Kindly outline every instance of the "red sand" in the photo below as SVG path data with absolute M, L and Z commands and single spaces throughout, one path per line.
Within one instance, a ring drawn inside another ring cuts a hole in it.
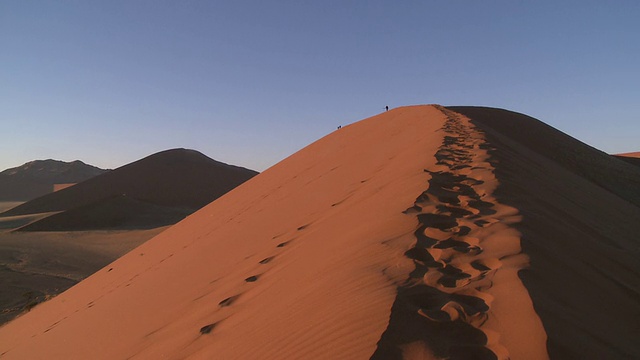
M 154 154 L 111 171 L 102 174 L 68 188 L 31 200 L 0 215 L 9 216 L 68 210 L 114 197 L 123 195 L 160 206 L 198 209 L 257 174 L 255 171 L 218 162 L 194 150 L 182 149 L 171 149 Z
M 53 187 L 53 192 L 56 192 L 62 190 L 66 188 L 68 188 L 76 184 L 77 183 L 65 183 L 61 184 L 54 184 Z
M 628 264 L 622 249 L 631 249 L 627 231 L 606 227 L 619 221 L 576 206 L 590 201 L 616 207 L 635 217 L 640 211 L 604 188 L 616 188 L 599 174 L 602 188 L 574 174 L 587 166 L 573 158 L 565 164 L 578 166 L 571 172 L 520 144 L 486 126 L 482 130 L 466 118 L 436 105 L 399 108 L 345 127 L 312 144 L 230 192 L 52 300 L 0 329 L 0 355 L 7 359 L 155 359 L 159 358 L 228 359 L 340 359 L 397 358 L 420 359 L 458 358 L 545 359 L 549 345 L 568 356 L 601 344 L 610 344 L 622 354 L 633 354 L 623 327 L 608 326 L 609 335 L 597 335 L 601 313 L 611 314 L 607 296 L 626 305 L 633 292 L 620 291 L 615 280 L 603 280 L 602 273 L 637 289 L 638 265 Z M 620 234 L 622 238 L 597 238 L 604 248 L 571 224 L 594 217 L 593 233 Z M 570 334 L 556 335 L 567 324 L 572 331 L 588 331 L 588 345 Z M 590 285 L 603 296 L 583 298 L 581 303 L 561 302 L 591 292 Z M 557 245 L 562 249 L 550 256 L 539 248 Z M 627 274 L 612 273 L 618 260 L 626 266 Z M 637 176 L 634 168 L 620 162 L 629 177 Z M 581 284 L 577 290 L 564 280 L 567 275 Z M 593 199 L 582 200 L 582 187 L 593 194 Z M 592 258 L 592 249 L 599 249 L 603 258 Z M 576 207 L 570 216 L 560 212 L 570 206 Z M 556 173 L 564 188 L 556 192 Z M 545 295 L 555 301 L 545 301 L 544 288 L 555 289 Z M 549 276 L 563 278 L 558 287 Z M 575 233 L 587 241 L 584 245 L 574 238 Z M 500 176 L 515 182 L 499 184 Z M 595 265 L 594 269 L 584 268 L 585 260 Z M 492 147 L 499 145 L 510 151 L 504 153 Z M 539 307 L 545 315 L 542 322 L 536 311 Z M 547 327 L 555 336 L 547 342 Z M 505 204 L 515 198 L 518 207 Z M 529 286 L 537 292 L 533 302 Z M 599 215 L 610 223 L 598 222 Z M 611 319 L 626 325 L 625 319 Z
M 640 158 L 640 152 L 627 152 L 629 153 L 614 154 L 617 156 L 629 157 L 636 158 Z
M 357 359 L 370 357 L 387 325 L 397 286 L 403 284 L 414 265 L 403 253 L 414 244 L 415 217 L 402 213 L 428 185 L 429 176 L 423 169 L 445 169 L 433 157 L 447 133 L 441 129 L 448 118 L 436 107 L 424 106 L 397 109 L 346 127 L 314 143 L 206 207 L 59 296 L 0 329 L 0 351 L 7 358 L 165 358 L 206 358 L 243 359 L 326 358 Z M 484 259 L 513 256 L 513 260 L 490 261 L 495 284 L 482 295 L 492 304 L 486 325 L 474 324 L 490 335 L 490 346 L 503 358 L 511 351 L 536 351 L 544 354 L 544 332 L 514 271 L 526 264 L 526 256 L 519 254 L 518 233 L 507 226 L 518 219 L 515 210 L 497 205 L 498 217 L 510 220 L 480 229 L 474 236 L 477 242 L 488 241 Z M 490 192 L 497 185 L 483 152 L 474 157 L 473 164 L 485 167 L 470 175 L 481 177 L 485 182 L 479 189 L 491 202 Z M 475 137 L 469 140 L 476 147 L 482 140 Z M 500 243 L 513 243 L 502 249 Z

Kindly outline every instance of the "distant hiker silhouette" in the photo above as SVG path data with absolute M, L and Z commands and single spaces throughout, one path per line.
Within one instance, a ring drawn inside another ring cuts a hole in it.
M 385 110 L 388 111 L 389 109 L 389 107 L 387 106 L 385 106 Z
M 338 126 L 337 129 L 341 129 L 342 126 Z

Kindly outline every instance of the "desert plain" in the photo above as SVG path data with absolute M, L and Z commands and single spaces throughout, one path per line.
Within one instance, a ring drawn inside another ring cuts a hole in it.
M 0 323 L 4 323 L 25 312 L 31 308 L 65 290 L 167 228 L 162 227 L 146 230 L 117 230 L 50 232 L 12 232 L 17 228 L 41 217 L 37 215 L 27 215 L 4 218 L 0 218 L 0 268 L 0 307 L 3 311 L 0 315 Z M 2 202 L 0 206 L 0 213 L 18 205 L 22 202 Z

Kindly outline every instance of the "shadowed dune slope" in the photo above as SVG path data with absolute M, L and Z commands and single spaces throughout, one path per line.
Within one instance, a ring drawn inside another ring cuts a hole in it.
M 150 229 L 174 224 L 183 219 L 193 211 L 189 209 L 163 206 L 141 201 L 124 195 L 119 195 L 48 216 L 17 229 L 17 231 L 66 231 L 99 230 L 103 229 L 116 230 L 139 229 Z
M 605 153 L 579 141 L 536 119 L 526 115 L 502 109 L 479 107 L 458 107 L 454 106 L 447 108 L 461 113 L 483 125 L 508 138 L 527 149 L 552 161 L 567 170 L 583 178 L 640 207 L 640 179 L 638 175 L 638 169 Z
M 0 172 L 0 201 L 27 201 L 52 192 L 54 184 L 65 184 L 81 182 L 104 173 L 108 171 L 84 163 L 80 161 L 66 162 L 53 160 L 38 160 L 30 162 L 18 167 L 8 169 Z
M 640 152 L 634 152 L 630 153 L 626 153 L 613 155 L 617 158 L 631 164 L 636 166 L 640 166 Z
M 494 148 L 491 153 L 500 185 L 496 192 L 498 200 L 519 209 L 523 217 L 521 222 L 514 225 L 522 234 L 522 249 L 530 256 L 531 267 L 521 271 L 520 275 L 529 292 L 547 333 L 549 356 L 558 359 L 640 359 L 640 260 L 640 169 L 632 166 L 579 142 L 528 116 L 500 109 L 468 107 L 448 107 L 467 116 L 486 133 L 488 141 Z
M 62 211 L 123 195 L 133 199 L 159 206 L 190 209 L 195 211 L 258 173 L 251 170 L 218 162 L 196 151 L 183 149 L 174 149 L 160 152 L 68 188 L 35 199 L 14 208 L 0 215 L 7 216 Z

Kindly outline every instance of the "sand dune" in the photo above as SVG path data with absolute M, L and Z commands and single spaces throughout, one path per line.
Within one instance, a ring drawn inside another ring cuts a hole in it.
M 534 119 L 497 109 L 455 108 L 455 112 L 439 106 L 416 106 L 396 109 L 345 127 L 317 141 L 211 203 L 62 294 L 0 328 L 0 356 L 7 359 L 147 359 L 151 358 L 236 359 L 461 359 L 638 358 L 636 311 L 639 290 L 638 240 L 638 170 L 540 124 Z M 540 135 L 544 140 L 528 139 L 526 128 Z
M 0 216 L 11 216 L 64 211 L 70 213 L 62 213 L 42 220 L 22 229 L 26 231 L 41 231 L 117 229 L 128 228 L 144 229 L 172 224 L 176 222 L 257 174 L 255 171 L 221 163 L 192 150 L 174 149 L 158 153 L 73 186 L 35 199 L 4 212 Z
M 626 153 L 616 154 L 616 156 L 631 157 L 636 158 L 640 158 L 640 152 L 628 152 L 630 153 Z
M 522 216 L 522 222 L 513 225 L 522 233 L 522 248 L 530 258 L 531 266 L 519 273 L 529 292 L 549 338 L 548 349 L 552 359 L 625 359 L 640 358 L 638 310 L 640 302 L 640 207 L 640 169 L 627 164 L 553 130 L 539 121 L 530 117 L 500 109 L 458 107 L 453 109 L 470 117 L 473 123 L 485 131 L 488 140 L 493 146 L 490 162 L 494 163 L 500 184 L 495 193 L 496 199 L 518 209 Z
M 174 224 L 183 219 L 193 211 L 190 209 L 162 206 L 142 201 L 123 195 L 119 195 L 62 212 L 56 213 L 25 225 L 15 231 L 67 231 L 102 230 L 150 229 Z
M 166 228 L 157 228 L 150 230 L 122 231 L 62 232 L 16 232 L 0 231 L 0 313 L 0 324 L 10 320 L 39 303 L 55 296 L 157 234 Z
M 636 166 L 640 166 L 640 152 L 631 152 L 629 153 L 625 153 L 613 155 L 617 158 L 631 164 Z
M 435 166 L 425 170 L 430 176 L 427 188 L 404 213 L 416 215 L 419 226 L 415 233 L 416 243 L 404 254 L 415 261 L 415 269 L 411 272 L 409 281 L 399 287 L 387 331 L 383 334 L 372 359 L 415 358 L 411 354 L 430 354 L 434 358 L 514 359 L 523 358 L 542 359 L 546 357 L 546 336 L 525 289 L 517 276 L 518 271 L 528 266 L 528 257 L 521 251 L 519 235 L 510 225 L 520 222 L 517 210 L 501 204 L 491 195 L 497 184 L 491 164 L 487 161 L 489 146 L 481 133 L 464 118 L 454 112 L 439 108 L 448 117 L 443 127 L 445 134 L 442 144 L 435 155 L 437 162 Z

